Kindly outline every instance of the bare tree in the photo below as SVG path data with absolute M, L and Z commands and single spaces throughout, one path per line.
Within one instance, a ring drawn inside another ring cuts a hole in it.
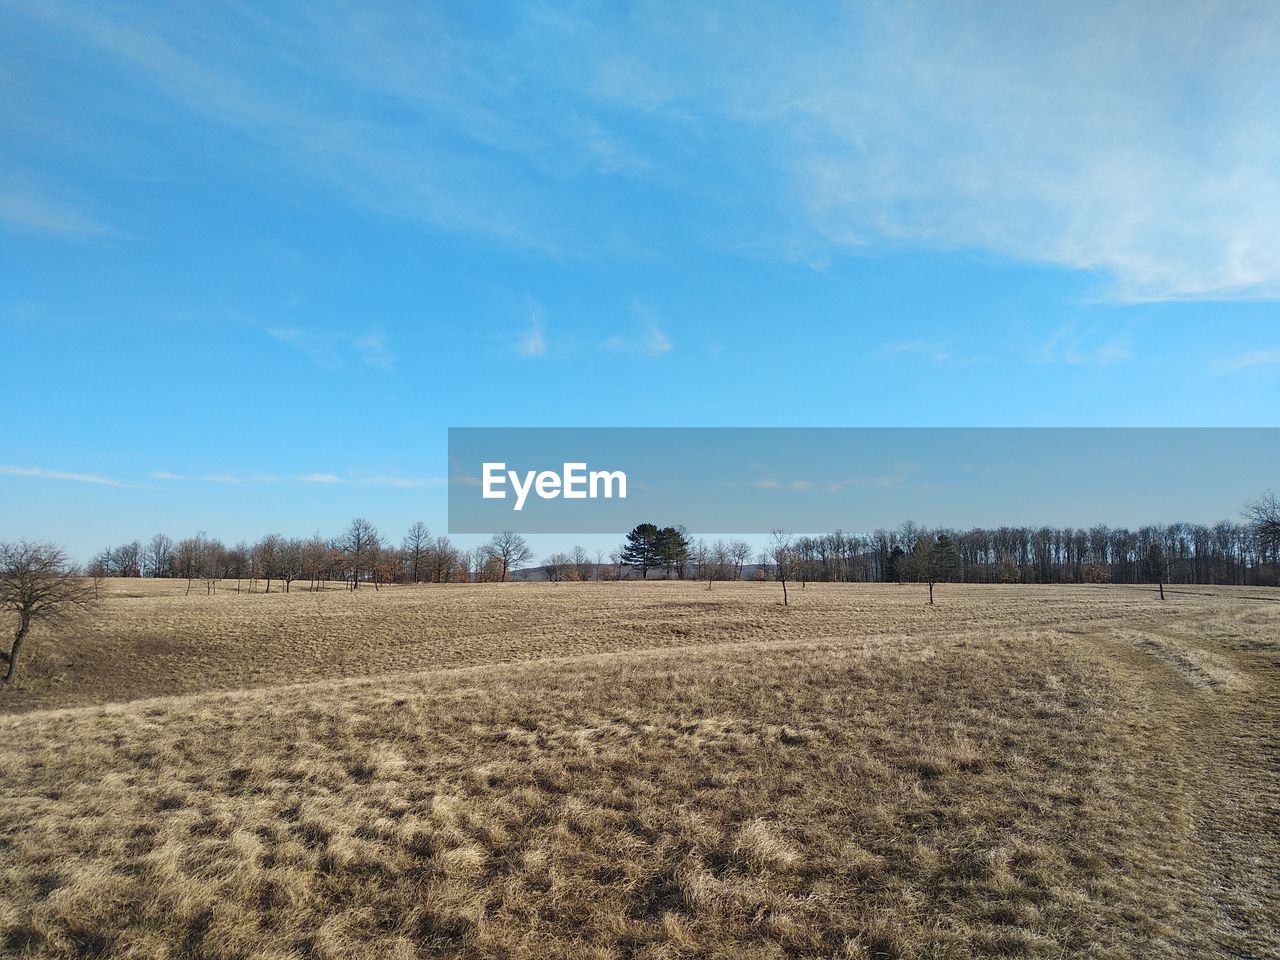
M 203 539 L 200 544 L 200 550 L 198 562 L 198 574 L 205 584 L 207 596 L 216 591 L 216 585 L 220 581 L 225 565 L 225 548 L 219 541 L 210 539 Z
M 934 604 L 934 588 L 937 582 L 947 580 L 954 574 L 957 564 L 956 551 L 949 537 L 944 533 L 936 535 L 919 534 L 912 550 L 901 557 L 898 568 L 903 577 L 928 584 L 930 605 Z
M 426 572 L 431 543 L 430 533 L 424 522 L 418 521 L 412 525 L 403 540 L 401 549 L 411 582 L 416 583 L 421 582 Z
M 266 593 L 270 593 L 272 579 L 278 579 L 280 574 L 281 555 L 283 551 L 284 539 L 281 535 L 272 533 L 263 537 L 253 549 L 254 565 L 257 570 L 266 581 Z
M 286 538 L 281 541 L 278 556 L 278 575 L 285 585 L 285 593 L 290 592 L 292 582 L 304 575 L 304 560 L 306 545 L 302 540 L 295 538 Z
M 240 593 L 242 580 L 248 574 L 249 568 L 250 547 L 243 539 L 227 550 L 228 576 L 236 578 L 236 593 Z
M 1255 500 L 1247 504 L 1244 516 L 1253 526 L 1258 540 L 1263 547 L 1272 551 L 1273 556 L 1280 551 L 1280 501 L 1272 491 L 1268 491 Z
M 574 569 L 576 577 L 579 581 L 587 581 L 592 579 L 593 567 L 590 556 L 585 548 L 576 544 L 572 549 L 570 556 L 570 561 Z
M 329 544 L 318 533 L 309 538 L 301 547 L 301 575 L 310 581 L 310 588 L 313 592 L 319 589 L 320 584 L 327 574 L 331 561 Z
M 374 555 L 382 543 L 375 527 L 366 518 L 354 518 L 343 537 L 343 547 L 347 556 L 351 571 L 351 589 L 358 589 L 361 576 L 371 565 Z
M 751 548 L 749 543 L 741 539 L 732 541 L 729 545 L 729 551 L 733 566 L 733 576 L 735 580 L 741 579 L 743 568 L 751 553 Z
M 200 575 L 200 566 L 204 549 L 205 536 L 202 532 L 193 537 L 185 538 L 178 543 L 176 550 L 176 566 L 179 576 L 186 580 L 186 595 L 189 595 L 193 580 Z
M 562 551 L 548 555 L 543 565 L 543 569 L 549 581 L 558 583 L 565 579 L 566 573 L 573 569 L 572 559 Z
M 459 566 L 465 567 L 464 572 L 469 574 L 469 560 L 464 560 L 447 536 L 438 536 L 431 545 L 427 555 L 427 567 L 429 579 L 435 583 L 450 583 L 456 578 Z
M 782 583 L 784 598 L 784 606 L 789 606 L 787 587 L 787 580 L 791 575 L 794 559 L 794 552 L 790 537 L 784 530 L 774 529 L 771 533 L 769 547 L 769 556 L 774 568 L 776 578 Z
M 61 548 L 51 543 L 22 541 L 14 544 L 0 544 L 0 609 L 12 611 L 19 619 L 8 654 L 0 652 L 6 663 L 5 682 L 13 681 L 22 644 L 36 620 L 52 620 L 76 610 L 89 607 L 94 601 L 95 588 L 92 582 L 84 578 L 70 563 Z
M 1165 600 L 1164 584 L 1168 577 L 1169 562 L 1166 552 L 1159 542 L 1154 541 L 1149 544 L 1145 562 L 1147 576 L 1158 584 L 1159 596 L 1161 600 Z
M 174 543 L 169 537 L 162 533 L 157 533 L 149 541 L 144 552 L 144 570 L 147 576 L 154 577 L 171 577 L 174 558 Z
M 526 540 L 519 534 L 509 530 L 494 534 L 487 547 L 491 555 L 500 562 L 501 580 L 505 582 L 511 570 L 532 560 L 535 555 Z

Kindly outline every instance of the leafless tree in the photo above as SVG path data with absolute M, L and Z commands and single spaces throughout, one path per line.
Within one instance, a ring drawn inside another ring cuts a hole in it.
M 295 538 L 285 538 L 280 542 L 277 560 L 277 569 L 279 578 L 285 583 L 285 593 L 290 592 L 292 583 L 304 575 L 305 566 L 304 562 L 306 547 L 305 541 Z
M 1268 491 L 1246 506 L 1245 517 L 1252 525 L 1260 543 L 1263 547 L 1272 551 L 1273 556 L 1280 551 L 1280 501 L 1272 491 Z
M 284 543 L 284 539 L 281 535 L 273 533 L 265 536 L 257 543 L 253 549 L 254 567 L 265 581 L 266 593 L 270 593 L 272 580 L 280 578 L 280 566 Z
M 96 597 L 93 583 L 82 577 L 69 561 L 61 548 L 51 543 L 22 541 L 14 544 L 0 544 L 0 609 L 11 611 L 18 617 L 18 623 L 8 653 L 0 652 L 6 663 L 4 682 L 12 682 L 22 645 L 33 623 L 39 620 L 51 620 L 90 606 Z
M 927 583 L 929 592 L 929 605 L 934 604 L 934 589 L 937 583 L 951 578 L 957 566 L 956 552 L 950 538 L 944 533 L 934 535 L 918 533 L 916 541 L 912 549 L 899 559 L 899 572 L 904 578 L 918 582 Z
M 464 567 L 464 573 L 469 573 L 469 560 L 464 560 L 447 536 L 438 536 L 431 545 L 427 555 L 428 576 L 434 583 L 447 583 L 455 580 L 460 566 Z
M 511 570 L 529 562 L 534 557 L 534 553 L 523 536 L 508 530 L 495 534 L 487 545 L 490 554 L 499 561 L 502 581 L 506 581 Z
M 431 546 L 431 538 L 429 530 L 423 522 L 419 521 L 412 525 L 403 540 L 401 548 L 409 577 L 414 584 L 422 581 L 427 572 L 428 556 Z
M 791 575 L 794 561 L 794 551 L 790 537 L 784 530 L 774 529 L 771 533 L 769 545 L 769 556 L 774 568 L 776 578 L 782 583 L 784 598 L 784 607 L 789 605 L 787 586 L 788 579 Z
M 1160 600 L 1165 601 L 1164 585 L 1168 577 L 1169 563 L 1168 556 L 1162 545 L 1154 541 L 1149 544 L 1145 562 L 1146 571 L 1149 578 L 1157 582 Z
M 207 596 L 216 591 L 216 584 L 221 580 L 225 564 L 225 548 L 219 541 L 210 539 L 201 539 L 198 565 L 198 574 L 205 584 Z
M 560 582 L 565 579 L 567 571 L 572 569 L 572 559 L 562 551 L 549 555 L 543 565 L 543 569 L 549 581 L 554 582 Z
M 730 557 L 733 564 L 733 576 L 735 580 L 741 579 L 743 568 L 751 553 L 750 543 L 739 539 L 733 541 L 728 545 Z
M 204 550 L 205 536 L 202 532 L 193 537 L 185 538 L 178 543 L 176 550 L 176 566 L 179 576 L 186 580 L 186 595 L 189 595 L 193 580 L 200 575 L 201 563 Z
M 144 552 L 144 566 L 146 574 L 151 577 L 171 577 L 174 560 L 174 543 L 169 537 L 162 533 L 157 533 L 149 541 Z
M 575 545 L 570 554 L 570 560 L 576 576 L 579 581 L 587 581 L 593 578 L 593 566 L 590 556 L 585 548 L 579 545 Z
M 351 589 L 358 589 L 361 577 L 371 565 L 374 556 L 381 544 L 381 540 L 375 527 L 366 518 L 354 518 L 343 537 L 343 548 L 347 556 L 351 572 Z

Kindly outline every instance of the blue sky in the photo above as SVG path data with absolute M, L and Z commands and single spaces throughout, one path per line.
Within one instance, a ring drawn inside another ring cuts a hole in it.
M 1270 4 L 860 4 L 856 6 L 467 4 L 34 4 L 0 1 L 0 401 L 24 416 L 0 449 L 0 536 L 57 538 L 83 557 L 106 542 L 200 529 L 227 538 L 333 531 L 360 513 L 394 536 L 416 518 L 444 530 L 446 427 L 467 425 L 856 426 L 1275 426 L 1280 370 L 1280 9 Z

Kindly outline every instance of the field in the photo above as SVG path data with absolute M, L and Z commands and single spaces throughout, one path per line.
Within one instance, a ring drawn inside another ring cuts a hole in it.
M 1192 588 L 1161 601 L 1145 587 L 941 587 L 931 608 L 921 587 L 823 584 L 794 589 L 785 609 L 776 584 L 517 583 L 254 594 L 137 580 L 107 582 L 98 614 L 70 629 L 33 631 L 19 683 L 0 696 L 0 955 L 13 957 L 324 958 L 507 957 L 511 958 L 1270 957 L 1280 955 L 1280 601 L 1275 591 Z

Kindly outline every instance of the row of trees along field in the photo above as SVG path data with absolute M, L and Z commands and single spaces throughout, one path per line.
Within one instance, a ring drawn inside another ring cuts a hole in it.
M 942 544 L 948 559 L 944 579 L 970 583 L 1127 583 L 1158 582 L 1233 585 L 1274 585 L 1277 581 L 1277 539 L 1265 519 L 1277 508 L 1270 493 L 1249 507 L 1248 523 L 1225 522 L 1212 526 L 1181 523 L 1132 529 L 1097 526 L 1091 528 L 1003 527 L 992 529 L 925 529 L 908 522 L 897 529 L 861 534 L 838 531 L 825 535 L 788 538 L 786 561 L 794 580 L 824 582 L 894 582 L 918 579 L 923 546 Z M 721 580 L 741 578 L 752 548 L 743 540 L 693 540 L 684 527 L 659 527 L 650 523 L 635 526 L 612 560 L 638 577 L 656 576 Z M 774 547 L 757 554 L 752 577 L 776 576 Z M 567 567 L 565 555 L 552 555 L 543 569 L 556 580 Z
M 457 549 L 447 536 L 433 536 L 421 521 L 412 525 L 398 546 L 389 543 L 367 519 L 355 518 L 341 535 L 334 537 L 289 538 L 270 533 L 253 543 L 242 541 L 230 546 L 203 533 L 177 540 L 158 533 L 146 542 L 134 541 L 102 550 L 90 563 L 86 572 L 90 577 L 154 577 L 186 580 L 188 593 L 193 583 L 199 582 L 211 593 L 220 583 L 234 581 L 237 589 L 263 587 L 269 593 L 274 582 L 288 593 L 295 582 L 304 582 L 313 590 L 335 581 L 357 590 L 363 582 L 377 588 L 386 583 L 502 581 L 534 558 L 526 540 L 510 531 L 497 534 L 486 544 L 470 551 Z
M 287 591 L 299 580 L 314 588 L 337 581 L 357 590 L 361 584 L 506 581 L 516 571 L 553 580 L 649 578 L 723 580 L 778 577 L 775 547 L 755 554 L 743 539 L 695 539 L 684 526 L 636 525 L 616 551 L 591 554 L 581 546 L 552 554 L 531 570 L 534 553 L 521 535 L 504 531 L 473 550 L 460 550 L 445 536 L 432 536 L 424 523 L 415 523 L 397 545 L 388 542 L 369 521 L 357 517 L 339 537 L 288 538 L 275 534 L 229 546 L 202 533 L 176 541 L 163 534 L 104 550 L 88 565 L 89 576 L 179 578 L 212 592 L 221 581 L 236 581 L 237 588 L 279 585 Z M 949 561 L 941 579 L 970 583 L 1194 583 L 1228 585 L 1264 585 L 1277 583 L 1277 543 L 1265 520 L 1277 506 L 1270 493 L 1248 507 L 1248 522 L 1113 528 L 1002 527 L 991 529 L 923 529 L 911 523 L 866 534 L 841 532 L 789 538 L 784 559 L 790 578 L 801 582 L 894 582 L 917 579 L 921 543 L 944 543 Z

